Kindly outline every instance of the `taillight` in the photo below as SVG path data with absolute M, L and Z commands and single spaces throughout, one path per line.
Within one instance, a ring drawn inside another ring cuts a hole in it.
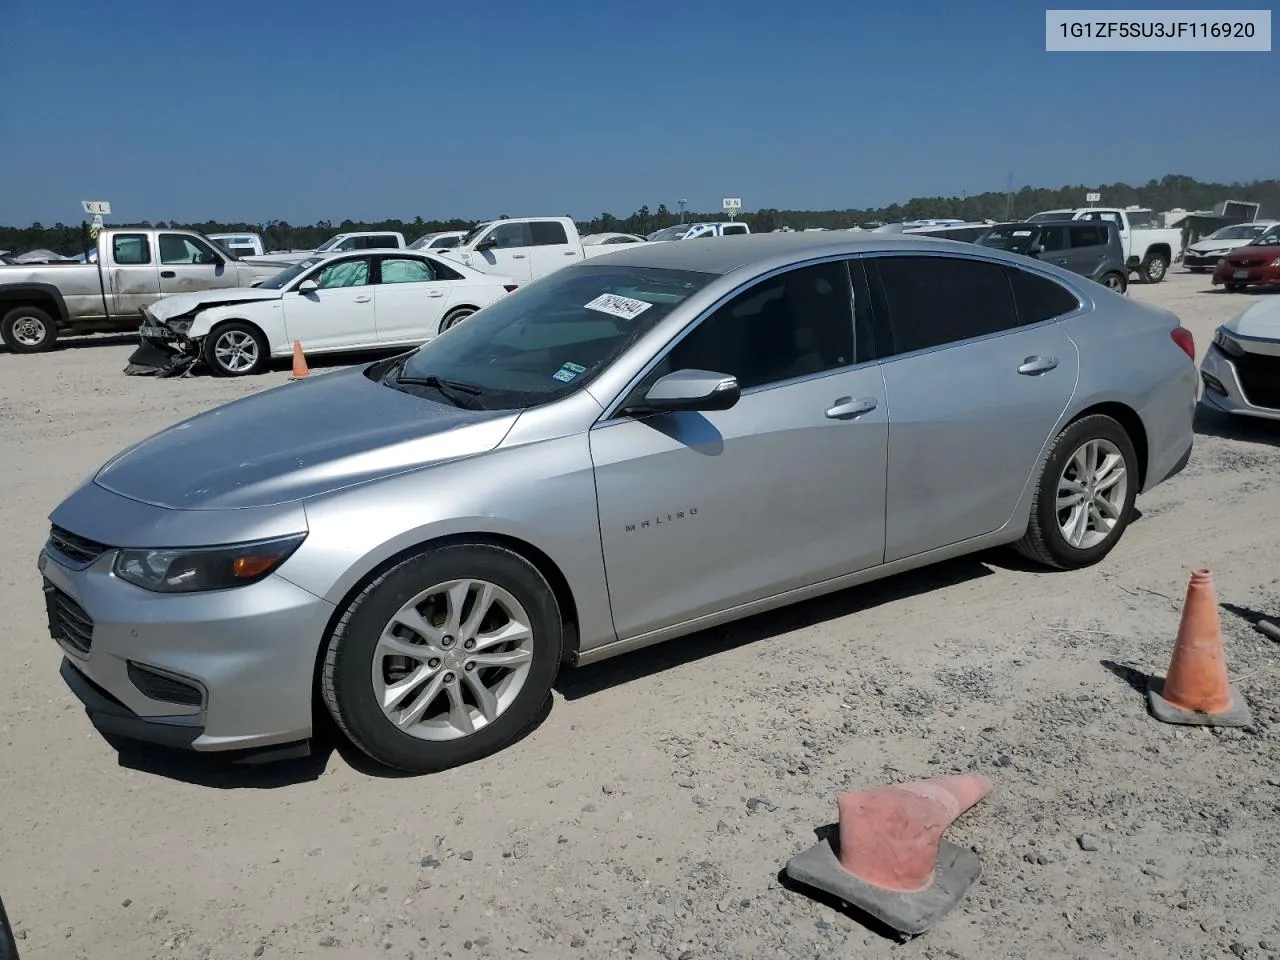
M 518 289 L 518 285 L 514 284 L 503 284 L 504 289 L 507 293 L 511 293 Z
M 1194 361 L 1195 355 L 1195 347 L 1193 334 L 1187 329 L 1179 326 L 1170 331 L 1170 335 L 1173 341 Z

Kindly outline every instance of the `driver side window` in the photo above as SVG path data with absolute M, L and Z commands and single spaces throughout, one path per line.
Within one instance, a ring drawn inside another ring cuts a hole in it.
M 489 234 L 489 239 L 494 240 L 495 248 L 502 249 L 529 246 L 530 242 L 526 236 L 526 225 L 522 223 L 508 223 L 495 226 Z
M 365 285 L 369 283 L 370 259 L 366 257 L 345 260 L 324 266 L 312 276 L 321 290 Z
M 854 323 L 848 266 L 843 260 L 793 270 L 754 284 L 704 319 L 669 351 L 648 382 L 680 369 L 697 369 L 736 376 L 742 390 L 833 370 L 854 363 Z

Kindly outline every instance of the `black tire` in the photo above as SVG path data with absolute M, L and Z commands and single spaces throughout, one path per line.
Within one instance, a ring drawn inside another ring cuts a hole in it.
M 1161 253 L 1148 254 L 1148 256 L 1141 265 L 1140 273 L 1144 283 L 1153 284 L 1161 282 L 1166 277 L 1169 264 L 1169 259 Z
M 1055 439 L 1044 460 L 1032 504 L 1027 532 L 1015 547 L 1023 556 L 1052 568 L 1075 569 L 1093 565 L 1105 557 L 1120 539 L 1131 520 L 1139 476 L 1136 451 L 1129 435 L 1120 423 L 1107 415 L 1093 414 L 1072 422 Z M 1089 548 L 1079 548 L 1068 543 L 1060 528 L 1057 512 L 1057 498 L 1059 481 L 1068 462 L 1084 444 L 1095 439 L 1108 440 L 1117 447 L 1123 458 L 1127 483 L 1125 497 L 1116 523 L 1103 541 Z
M 477 312 L 476 308 L 468 306 L 462 306 L 449 311 L 442 320 L 439 329 L 441 333 L 460 323 L 473 314 Z
M 20 305 L 9 310 L 0 321 L 0 338 L 9 349 L 16 353 L 38 353 L 53 350 L 57 341 L 57 328 L 55 320 L 44 310 L 38 307 L 27 305 Z
M 1119 294 L 1124 294 L 1127 289 L 1127 277 L 1122 273 L 1117 271 L 1108 273 L 1099 279 L 1100 283 Z
M 204 339 L 202 346 L 202 357 L 214 376 L 227 377 L 245 376 L 265 372 L 270 362 L 270 353 L 266 338 L 260 329 L 248 322 L 236 320 L 223 323 L 215 326 Z M 243 367 L 233 368 L 225 365 L 218 355 L 220 342 L 230 337 L 242 338 L 246 336 L 251 339 L 256 354 L 251 363 Z
M 499 751 L 519 739 L 537 719 L 549 696 L 562 659 L 563 625 L 555 593 L 536 567 L 514 551 L 488 544 L 453 544 L 429 549 L 405 559 L 371 581 L 346 607 L 334 630 L 324 657 L 321 679 L 321 695 L 336 724 L 355 746 L 379 763 L 409 773 L 428 773 L 469 763 Z M 533 630 L 533 655 L 524 685 L 504 712 L 473 733 L 450 740 L 425 740 L 400 730 L 384 714 L 375 697 L 371 680 L 373 659 L 381 633 L 399 609 L 421 591 L 450 580 L 468 577 L 491 582 L 509 592 L 524 608 Z
M 1245 289 L 1246 285 L 1238 283 L 1225 283 L 1225 291 L 1233 293 L 1239 292 Z

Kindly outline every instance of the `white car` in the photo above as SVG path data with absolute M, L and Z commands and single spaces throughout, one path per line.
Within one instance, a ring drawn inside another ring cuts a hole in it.
M 417 346 L 518 288 L 510 278 L 486 274 L 432 255 L 406 250 L 366 250 L 312 256 L 278 273 L 256 287 L 213 290 L 169 296 L 143 308 L 144 321 L 139 334 L 144 341 L 163 344 L 180 355 L 203 359 L 215 375 L 241 376 L 264 371 L 272 358 L 289 357 L 296 339 L 306 354 Z
M 1231 225 L 1220 228 L 1187 247 L 1183 259 L 1183 265 L 1193 272 L 1208 272 L 1216 267 L 1218 260 L 1233 250 L 1261 237 L 1275 226 L 1276 220 L 1256 220 L 1255 221 Z
M 1200 403 L 1223 413 L 1280 421 L 1280 297 L 1261 298 L 1248 308 L 1219 327 L 1201 363 L 1200 372 L 1204 387 Z
M 467 231 L 444 231 L 425 234 L 407 246 L 409 250 L 421 250 L 449 249 L 457 246 L 462 238 L 466 236 Z

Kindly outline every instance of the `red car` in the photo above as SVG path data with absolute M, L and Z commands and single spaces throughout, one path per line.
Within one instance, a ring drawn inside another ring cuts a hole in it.
M 1280 229 L 1273 228 L 1255 240 L 1232 250 L 1219 260 L 1212 278 L 1213 285 L 1224 285 L 1228 291 L 1239 291 L 1248 286 L 1280 286 Z

